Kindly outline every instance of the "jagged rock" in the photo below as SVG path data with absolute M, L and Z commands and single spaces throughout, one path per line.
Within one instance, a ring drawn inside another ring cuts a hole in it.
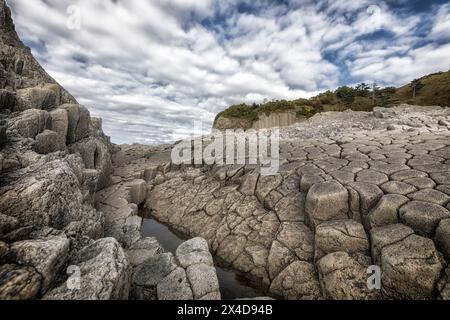
M 16 98 L 14 92 L 9 91 L 4 89 L 0 89 L 0 110 L 10 110 L 10 111 L 14 110 L 16 103 Z
M 58 151 L 63 151 L 65 148 L 65 141 L 64 137 L 53 131 L 48 130 L 44 130 L 43 132 L 38 134 L 36 137 L 35 152 L 42 154 L 46 154 Z
M 6 215 L 0 213 L 0 240 L 2 236 L 13 230 L 18 228 L 20 224 L 19 222 L 16 218 Z
M 367 270 L 371 263 L 369 257 L 362 255 L 350 255 L 346 252 L 336 252 L 327 255 L 318 261 L 317 265 L 320 283 L 325 298 L 336 300 L 370 300 L 377 299 L 381 296 L 379 290 L 372 290 L 367 287 Z
M 126 251 L 128 259 L 131 265 L 135 267 L 143 263 L 148 259 L 154 257 L 154 256 L 163 252 L 163 249 L 155 238 L 144 238 L 137 241 L 130 246 Z
M 259 174 L 255 173 L 251 173 L 251 174 L 246 175 L 241 184 L 240 191 L 242 193 L 249 196 L 254 195 L 257 182 L 259 178 Z
M 33 266 L 39 273 L 42 277 L 42 285 L 41 289 L 43 294 L 50 287 L 66 262 L 68 256 L 70 245 L 70 241 L 64 236 L 60 236 L 58 237 L 52 237 L 48 238 L 22 241 L 11 244 L 10 249 L 9 258 L 16 263 L 23 265 Z
M 366 220 L 365 217 L 375 205 L 376 205 L 383 195 L 382 191 L 377 185 L 369 183 L 361 182 L 352 182 L 347 187 L 349 191 L 350 207 L 354 220 L 359 221 L 362 219 L 363 223 Z
M 136 287 L 134 291 L 140 292 L 139 298 L 145 300 L 154 300 L 158 298 L 157 293 L 157 285 L 173 271 L 178 268 L 172 253 L 164 253 L 155 255 L 147 259 L 135 268 L 132 280 L 132 284 Z M 183 271 L 184 273 L 184 269 L 180 268 Z
M 6 243 L 2 241 L 0 241 L 0 264 L 3 263 L 3 259 L 9 252 L 9 245 Z
M 409 201 L 406 197 L 401 195 L 395 194 L 388 194 L 383 196 L 375 207 L 371 210 L 367 216 L 367 224 L 370 228 L 383 226 L 398 223 L 399 219 L 398 215 L 398 211 L 400 207 Z
M 190 286 L 186 276 L 186 271 L 182 268 L 178 267 L 158 283 L 157 288 L 157 296 L 159 300 L 193 300 L 193 293 Z
M 433 235 L 437 226 L 442 219 L 450 218 L 450 212 L 446 209 L 436 204 L 426 202 L 418 201 L 411 201 L 400 208 L 399 213 L 400 218 L 401 222 L 409 226 L 419 233 L 423 235 Z
M 1 148 L 6 144 L 7 140 L 7 122 L 3 120 L 0 120 L 0 148 Z M 0 174 L 2 170 L 1 169 L 2 164 L 0 164 Z
M 51 124 L 51 130 L 57 132 L 60 136 L 64 137 L 64 144 L 66 143 L 68 131 L 68 115 L 67 110 L 58 108 L 58 109 L 53 110 L 50 112 Z
M 183 268 L 187 268 L 193 265 L 198 264 L 205 264 L 210 266 L 214 265 L 212 257 L 209 251 L 208 244 L 206 240 L 202 238 L 194 238 L 190 240 L 183 243 L 177 248 L 176 252 L 176 256 L 178 260 Z
M 28 88 L 17 90 L 17 101 L 16 110 L 21 111 L 29 109 L 37 109 L 48 110 L 55 107 L 59 104 L 60 100 L 60 91 L 58 86 L 54 84 L 46 84 L 46 85 Z
M 51 159 L 43 158 L 36 163 L 26 168 L 11 173 L 8 177 L 9 185 L 0 187 L 0 212 L 18 219 L 20 223 L 26 226 L 49 226 L 57 228 L 61 228 L 73 221 L 80 220 L 81 212 L 81 193 L 79 189 L 79 182 L 66 161 L 58 159 Z
M 363 226 L 359 223 L 353 220 L 339 220 L 335 221 L 325 222 L 321 224 L 316 228 L 315 243 L 315 259 L 317 260 L 330 253 L 342 251 L 352 254 L 353 253 L 369 254 L 369 242 Z
M 393 194 L 406 195 L 418 190 L 415 187 L 407 183 L 399 181 L 389 181 L 380 186 L 380 187 L 385 193 L 389 194 Z
M 66 104 L 58 107 L 67 111 L 68 121 L 67 142 L 66 140 L 67 145 L 72 144 L 85 138 L 89 135 L 90 115 L 88 110 L 84 106 L 76 104 Z
M 75 288 L 69 289 L 65 283 L 47 293 L 43 298 L 49 300 L 103 300 L 128 299 L 130 283 L 129 281 L 130 275 L 130 267 L 125 253 L 116 240 L 112 238 L 104 238 L 97 241 L 81 250 L 70 260 L 70 264 L 80 268 L 80 289 Z
M 194 299 L 201 299 L 206 296 L 210 299 L 216 298 L 213 300 L 220 300 L 219 282 L 216 273 L 215 267 L 204 263 L 194 264 L 187 267 L 186 272 L 189 283 L 191 287 Z
M 444 219 L 446 220 L 441 220 L 436 230 L 436 234 L 435 236 L 436 242 L 441 250 L 444 254 L 446 256 L 447 260 L 450 260 L 450 219 Z
M 87 169 L 96 169 L 99 173 L 97 190 L 100 190 L 110 185 L 110 177 L 112 170 L 111 156 L 107 146 L 101 139 L 97 138 L 89 137 L 73 144 L 69 146 L 70 153 L 78 153 L 81 155 L 84 164 Z
M 404 239 L 391 245 L 385 246 L 381 251 L 382 281 L 382 288 L 383 294 L 386 298 L 399 299 L 429 299 L 433 298 L 435 286 L 440 277 L 443 267 L 441 263 L 436 249 L 432 240 L 415 235 L 410 235 Z
M 138 205 L 142 204 L 145 201 L 147 193 L 147 185 L 145 180 L 139 179 L 137 179 L 126 183 L 126 187 L 129 193 L 129 198 L 130 196 L 129 202 Z
M 330 181 L 313 185 L 307 194 L 305 208 L 309 218 L 310 224 L 314 227 L 325 221 L 340 219 L 347 219 L 349 210 L 348 201 L 348 192 L 342 185 L 334 181 Z
M 411 199 L 419 201 L 423 201 L 430 202 L 443 206 L 444 205 L 448 202 L 450 201 L 450 196 L 444 193 L 437 190 L 431 189 L 423 189 L 408 195 Z
M 381 265 L 381 252 L 383 248 L 387 246 L 400 241 L 413 234 L 414 234 L 414 230 L 404 225 L 400 224 L 394 224 L 386 226 L 373 228 L 370 232 L 371 240 L 371 247 L 372 257 L 374 261 L 377 265 Z
M 24 111 L 14 118 L 11 118 L 8 124 L 8 130 L 15 131 L 23 137 L 26 138 L 34 138 L 40 133 L 51 126 L 49 114 L 47 111 L 34 109 L 30 109 Z
M 40 292 L 41 284 L 41 277 L 35 269 L 31 267 L 20 266 L 11 264 L 7 264 L 0 266 L 0 300 L 28 300 L 36 298 Z
M 312 300 L 319 299 L 321 296 L 319 284 L 315 272 L 314 265 L 310 263 L 302 261 L 295 261 L 283 270 L 273 281 L 268 292 L 277 296 L 287 299 Z

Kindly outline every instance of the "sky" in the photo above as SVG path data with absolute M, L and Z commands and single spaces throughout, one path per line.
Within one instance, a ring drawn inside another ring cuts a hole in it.
M 202 120 L 206 129 L 211 127 L 216 114 L 232 104 L 260 102 L 265 100 L 307 98 L 337 86 L 376 82 L 382 86 L 401 86 L 425 74 L 450 70 L 450 5 L 447 1 L 389 0 L 383 1 L 361 0 L 352 1 L 334 0 L 282 0 L 278 1 L 222 0 L 8 0 L 19 35 L 48 73 L 73 94 L 80 103 L 88 107 L 92 115 L 102 117 L 104 130 L 115 143 L 140 143 L 152 145 L 174 142 L 190 135 L 195 121 Z

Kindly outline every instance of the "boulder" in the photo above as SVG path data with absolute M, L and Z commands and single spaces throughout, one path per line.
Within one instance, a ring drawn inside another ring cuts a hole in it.
M 220 296 L 219 284 L 217 276 L 215 267 L 213 265 L 202 263 L 190 265 L 186 270 L 187 278 L 191 287 L 194 299 L 204 299 L 207 297 L 208 300 L 220 300 L 221 294 Z
M 89 135 L 90 121 L 90 116 L 89 112 L 86 107 L 76 104 L 65 104 L 59 107 L 59 108 L 67 111 L 68 121 L 67 139 L 66 143 L 69 145 L 81 140 L 85 138 Z
M 387 246 L 400 241 L 413 234 L 414 234 L 414 230 L 402 224 L 394 224 L 386 226 L 380 227 L 376 227 L 372 228 L 370 232 L 371 240 L 371 251 L 373 260 L 376 265 L 381 265 L 381 252 L 383 248 Z
M 30 109 L 22 112 L 17 117 L 11 118 L 8 123 L 8 130 L 15 131 L 23 137 L 26 138 L 34 138 L 40 133 L 51 126 L 49 114 L 47 111 L 35 109 Z
M 352 254 L 353 253 L 369 254 L 369 241 L 364 229 L 363 225 L 353 220 L 340 220 L 336 221 L 331 221 L 323 223 L 316 227 L 315 242 L 315 259 L 317 260 L 330 253 L 342 251 Z
M 186 272 L 183 268 L 179 267 L 174 270 L 157 284 L 157 296 L 159 300 L 193 300 L 193 293 L 186 275 Z
M 398 223 L 399 219 L 398 215 L 398 211 L 400 207 L 409 201 L 407 197 L 397 194 L 389 194 L 383 196 L 375 207 L 371 210 L 367 216 L 367 224 L 370 228 L 383 226 Z
M 47 85 L 21 89 L 17 90 L 17 100 L 16 111 L 21 111 L 29 109 L 34 109 L 49 110 L 57 106 L 60 102 L 60 89 L 58 85 L 54 84 L 45 84 Z
M 87 169 L 96 169 L 99 173 L 97 190 L 100 190 L 110 185 L 112 169 L 111 156 L 108 147 L 100 138 L 90 137 L 73 144 L 69 146 L 69 151 L 72 153 L 79 153 L 83 160 L 84 164 Z
M 333 181 L 328 181 L 326 182 L 318 183 L 312 186 L 307 194 L 305 207 L 311 226 L 314 227 L 325 221 L 341 219 L 346 219 L 348 216 L 349 207 L 348 203 L 348 193 L 347 189 L 337 182 Z
M 14 92 L 3 89 L 0 89 L 0 110 L 8 110 L 12 111 L 15 109 L 16 101 L 16 97 L 14 93 Z
M 288 266 L 272 281 L 269 292 L 274 295 L 285 299 L 296 300 L 316 300 L 321 298 L 321 293 L 319 283 L 317 279 L 316 272 L 313 264 L 302 261 L 295 261 Z
M 209 251 L 208 244 L 206 240 L 202 238 L 193 238 L 183 243 L 177 248 L 176 252 L 176 256 L 180 264 L 183 268 L 187 268 L 193 265 L 198 264 L 205 264 L 211 266 L 215 265 L 214 264 L 212 256 Z
M 51 130 L 56 132 L 63 137 L 64 137 L 64 143 L 66 143 L 66 140 L 68 132 L 68 115 L 67 110 L 58 108 L 58 109 L 53 110 L 50 112 L 51 124 Z
M 126 187 L 128 191 L 129 195 L 129 202 L 138 205 L 140 205 L 145 201 L 147 193 L 147 185 L 145 180 L 140 179 L 136 179 L 126 183 Z
M 130 281 L 130 266 L 125 253 L 117 241 L 111 237 L 98 240 L 80 251 L 70 260 L 69 264 L 79 268 L 80 274 L 79 288 L 68 287 L 66 283 L 61 284 L 60 286 L 48 292 L 43 299 L 52 300 L 106 300 L 127 299 L 129 295 Z
M 434 235 L 435 230 L 442 219 L 450 218 L 450 211 L 439 205 L 431 203 L 420 201 L 411 201 L 400 208 L 399 215 L 401 222 L 409 226 L 421 235 L 432 236 Z
M 380 298 L 380 291 L 375 289 L 371 290 L 367 285 L 368 276 L 367 272 L 371 262 L 370 257 L 362 255 L 351 255 L 346 252 L 335 252 L 325 256 L 318 261 L 317 266 L 320 284 L 323 294 L 326 299 L 337 300 L 372 300 Z
M 382 283 L 382 290 L 385 298 L 394 299 L 432 299 L 434 295 L 435 286 L 441 275 L 443 268 L 437 251 L 432 240 L 416 235 L 410 235 L 404 239 L 391 245 L 384 247 L 381 251 Z
M 0 300 L 28 300 L 37 298 L 41 287 L 41 275 L 32 267 L 27 267 L 10 264 L 0 265 Z
M 148 237 L 139 240 L 131 245 L 126 251 L 128 259 L 130 263 L 133 267 L 137 266 L 143 263 L 148 259 L 154 257 L 154 256 L 163 252 L 163 249 L 155 238 Z
M 39 273 L 42 277 L 42 285 L 41 290 L 43 294 L 51 286 L 65 264 L 69 253 L 70 245 L 70 241 L 64 236 L 58 236 L 41 239 L 29 240 L 13 243 L 10 247 L 10 253 L 7 255 L 14 261 L 22 265 L 33 266 Z
M 449 260 L 450 262 L 450 219 L 444 219 L 446 220 L 441 220 L 436 230 L 436 234 L 435 236 L 436 242 L 441 251 L 445 256 L 448 262 Z
M 64 137 L 57 133 L 53 131 L 49 130 L 44 130 L 43 132 L 38 134 L 35 139 L 36 139 L 35 150 L 38 153 L 42 154 L 46 154 L 58 151 L 63 151 L 66 146 Z

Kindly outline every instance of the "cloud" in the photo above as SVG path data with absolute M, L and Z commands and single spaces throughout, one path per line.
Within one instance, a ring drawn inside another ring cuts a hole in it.
M 244 102 L 249 103 L 270 99 L 309 97 L 321 91 L 352 83 L 376 81 L 385 85 L 401 84 L 426 73 L 448 69 L 450 65 L 449 30 L 450 5 L 430 6 L 419 11 L 408 10 L 408 1 L 401 7 L 393 7 L 389 2 L 328 0 L 317 1 L 301 0 L 282 1 L 218 0 L 102 0 L 81 1 L 66 0 L 9 0 L 19 34 L 48 72 L 90 109 L 92 114 L 103 118 L 105 131 L 117 143 L 138 143 L 155 144 L 175 141 L 190 134 L 194 120 L 204 119 L 206 126 L 211 126 L 216 114 L 231 104 Z M 78 5 L 81 15 L 81 30 L 67 29 L 68 14 L 67 8 L 71 5 Z

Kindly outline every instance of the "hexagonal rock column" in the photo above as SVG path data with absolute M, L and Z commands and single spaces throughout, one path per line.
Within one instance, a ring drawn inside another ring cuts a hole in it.
M 194 299 L 216 300 L 220 300 L 221 297 L 219 289 L 219 284 L 212 256 L 209 251 L 208 244 L 206 240 L 202 238 L 195 238 L 181 244 L 176 251 L 176 256 L 182 267 L 185 268 L 187 277 L 191 287 Z
M 314 228 L 321 223 L 325 221 L 343 219 L 348 218 L 349 205 L 348 204 L 348 190 L 336 181 L 325 181 L 327 182 L 317 183 L 311 187 L 307 195 L 305 208 L 311 227 Z
M 401 222 L 409 226 L 413 229 L 418 233 L 425 236 L 433 236 L 436 229 L 440 221 L 444 219 L 450 218 L 450 211 L 439 205 L 431 203 L 420 201 L 411 201 L 405 205 L 400 208 L 399 213 L 400 218 Z
M 367 283 L 368 276 L 367 271 L 371 263 L 370 257 L 359 254 L 350 255 L 346 252 L 336 252 L 327 255 L 318 261 L 317 267 L 319 274 L 319 279 L 322 291 L 326 299 L 341 300 L 372 300 L 380 298 L 380 290 L 372 290 L 368 288 Z
M 416 235 L 411 235 L 398 242 L 383 248 L 381 252 L 382 282 L 382 291 L 385 298 L 396 299 L 433 299 L 436 284 L 440 277 L 443 268 L 438 253 L 432 240 Z
M 364 229 L 363 225 L 353 220 L 339 220 L 335 221 L 325 222 L 321 224 L 316 228 L 315 241 L 315 259 L 317 260 L 330 253 L 342 251 L 349 253 L 359 253 L 367 255 L 369 254 L 369 241 Z
M 450 262 L 450 219 L 444 219 L 446 220 L 441 220 L 436 231 L 435 239 L 437 244 L 440 249 L 444 254 L 448 262 L 449 260 Z

